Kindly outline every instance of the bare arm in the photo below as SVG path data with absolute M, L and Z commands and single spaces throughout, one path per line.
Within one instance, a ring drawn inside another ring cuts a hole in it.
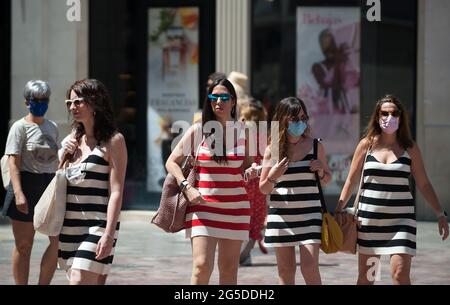
M 338 204 L 334 212 L 339 212 L 345 207 L 353 192 L 355 186 L 358 186 L 361 176 L 362 169 L 364 165 L 365 158 L 367 150 L 369 147 L 369 141 L 365 139 L 361 140 L 356 148 L 348 175 L 340 196 Z
M 449 227 L 447 221 L 447 217 L 441 214 L 443 211 L 442 207 L 431 183 L 428 178 L 425 168 L 420 150 L 418 146 L 415 143 L 412 148 L 408 149 L 408 152 L 411 158 L 411 172 L 416 182 L 417 187 L 424 197 L 428 204 L 432 207 L 436 214 L 438 218 L 438 233 L 442 236 L 442 240 L 446 240 L 449 235 Z
M 189 129 L 176 146 L 169 157 L 166 163 L 166 168 L 168 172 L 176 178 L 178 185 L 180 185 L 182 181 L 186 180 L 187 177 L 184 176 L 180 165 L 183 160 L 187 155 L 194 150 L 196 152 L 199 143 L 194 143 L 195 137 L 200 135 L 199 124 L 197 124 L 189 128 Z M 204 200 L 199 191 L 192 185 L 187 185 L 183 190 L 189 202 L 195 204 L 200 203 L 204 203 Z
M 110 164 L 111 168 L 110 175 L 110 196 L 108 205 L 106 234 L 114 235 L 116 228 L 116 226 L 122 205 L 124 185 L 125 181 L 127 162 L 127 152 L 125 140 L 122 134 L 118 133 L 111 139 L 111 143 L 109 148 L 110 156 Z
M 253 160 L 255 160 L 254 156 L 250 156 L 250 149 L 249 147 L 250 143 L 249 138 L 250 140 L 250 131 L 247 129 L 245 130 L 246 134 L 245 149 L 245 158 L 242 166 L 242 170 L 243 172 L 247 170 L 248 171 L 250 175 L 250 179 L 252 179 L 256 177 L 257 173 L 256 174 L 256 169 L 254 170 L 250 169 L 250 168 L 255 161 Z
M 271 156 L 270 145 L 266 148 L 264 155 L 264 157 L 262 163 L 263 167 L 262 168 L 259 186 L 261 192 L 266 195 L 271 193 L 273 189 L 274 185 L 274 184 L 268 181 L 268 175 L 271 168 L 272 167 L 270 163 Z
M 331 171 L 330 170 L 327 162 L 326 157 L 325 149 L 322 143 L 319 142 L 317 148 L 318 152 L 318 160 L 319 162 L 314 161 L 316 160 L 311 161 L 311 165 L 310 167 L 311 171 L 318 171 L 318 175 L 320 179 L 322 185 L 325 185 L 329 183 L 332 179 Z
M 100 260 L 110 255 L 113 244 L 116 228 L 122 205 L 124 185 L 125 181 L 127 162 L 127 152 L 125 140 L 122 134 L 118 133 L 112 137 L 109 145 L 107 147 L 109 155 L 110 170 L 109 181 L 110 193 L 107 211 L 107 222 L 105 232 L 101 238 L 97 246 L 96 259 Z
M 194 146 L 194 137 L 195 133 L 196 125 L 191 126 L 174 149 L 168 158 L 165 165 L 168 172 L 174 176 L 177 180 L 178 185 L 187 178 L 183 174 L 181 167 L 181 164 L 186 156 L 186 152 L 191 152 L 196 149 L 192 146 Z
M 22 188 L 21 181 L 20 171 L 21 157 L 20 155 L 9 155 L 8 161 L 10 176 L 11 183 L 14 191 L 16 206 L 19 211 L 25 214 L 28 214 L 28 203 L 25 195 Z
M 286 171 L 289 165 L 289 161 L 287 157 L 283 158 L 282 160 L 277 162 L 272 166 L 274 162 L 271 158 L 271 146 L 269 145 L 266 149 L 264 156 L 263 162 L 263 166 L 260 179 L 259 187 L 261 192 L 266 195 L 271 193 L 275 186 L 276 182 Z
M 442 208 L 440 204 L 437 196 L 431 183 L 430 182 L 426 172 L 421 153 L 419 148 L 416 144 L 411 148 L 407 150 L 410 156 L 412 161 L 411 168 L 411 172 L 416 182 L 416 185 L 425 199 L 432 208 L 437 216 L 439 214 L 442 212 Z

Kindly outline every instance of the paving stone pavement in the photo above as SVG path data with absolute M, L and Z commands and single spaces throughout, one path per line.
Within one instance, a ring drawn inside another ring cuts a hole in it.
M 151 213 L 147 212 L 124 212 L 112 270 L 108 278 L 107 284 L 128 285 L 189 285 L 191 270 L 191 251 L 190 242 L 184 238 L 184 232 L 169 234 L 162 231 L 155 226 L 150 224 Z M 418 254 L 413 260 L 411 276 L 413 284 L 450 284 L 450 241 L 442 242 L 437 232 L 437 224 L 429 222 L 418 222 Z M 320 257 L 320 269 L 323 283 L 329 285 L 352 285 L 356 282 L 357 268 L 357 256 L 342 254 L 327 255 L 321 252 Z M 269 254 L 263 255 L 256 246 L 252 252 L 252 265 L 247 267 L 240 267 L 238 277 L 238 283 L 248 285 L 276 285 L 278 281 L 275 255 L 273 250 L 269 248 Z M 14 242 L 10 224 L 1 224 L 0 229 L 0 285 L 7 285 L 14 284 L 11 268 L 11 253 Z M 37 232 L 31 260 L 30 284 L 35 284 L 38 277 L 40 258 L 47 244 L 47 238 Z M 381 261 L 381 280 L 376 284 L 391 284 L 390 278 L 389 257 L 383 257 Z M 64 271 L 58 269 L 51 284 L 64 285 L 68 283 Z M 210 284 L 218 284 L 218 272 L 216 266 L 211 279 Z M 297 277 L 297 284 L 305 284 L 298 268 Z

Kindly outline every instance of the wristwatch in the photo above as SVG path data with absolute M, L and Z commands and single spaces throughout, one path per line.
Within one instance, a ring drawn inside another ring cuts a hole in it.
M 443 216 L 447 218 L 448 216 L 447 212 L 444 210 L 439 214 L 438 214 L 437 218 L 439 218 Z
M 180 184 L 179 188 L 180 188 L 181 191 L 185 191 L 184 190 L 189 184 L 187 180 L 183 180 Z

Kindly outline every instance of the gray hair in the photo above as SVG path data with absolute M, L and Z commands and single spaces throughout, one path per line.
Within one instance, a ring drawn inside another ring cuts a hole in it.
M 35 99 L 49 99 L 51 92 L 48 82 L 40 80 L 29 80 L 25 86 L 24 91 L 24 96 L 27 101 Z

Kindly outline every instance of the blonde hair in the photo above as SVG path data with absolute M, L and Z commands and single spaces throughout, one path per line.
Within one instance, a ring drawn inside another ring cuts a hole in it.
M 250 99 L 249 103 L 242 107 L 240 111 L 240 120 L 247 121 L 252 121 L 257 123 L 261 121 L 266 121 L 267 119 L 267 112 L 260 101 L 254 99 Z

